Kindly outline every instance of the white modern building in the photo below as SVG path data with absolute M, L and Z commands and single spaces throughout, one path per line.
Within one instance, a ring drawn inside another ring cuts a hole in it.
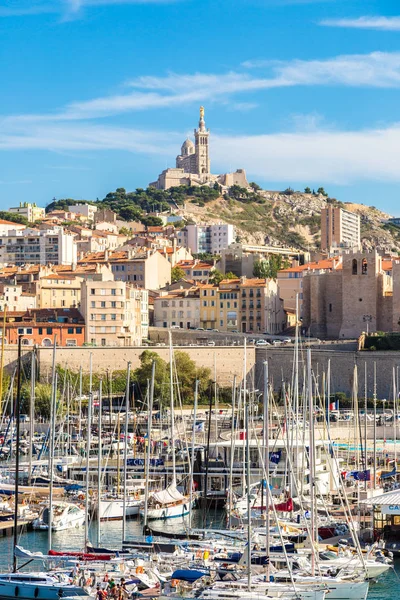
M 22 230 L 14 229 L 0 235 L 0 263 L 5 264 L 12 264 L 18 266 L 22 266 L 26 264 L 40 264 L 45 265 L 52 264 L 56 265 L 58 264 L 65 265 L 75 264 L 77 260 L 77 249 L 74 235 L 64 232 L 63 227 L 54 227 L 53 229 L 45 230 L 39 230 L 31 228 L 27 228 Z
M 80 204 L 73 205 L 68 207 L 69 212 L 76 214 L 79 214 L 85 217 L 87 220 L 92 221 L 94 220 L 94 216 L 97 211 L 98 210 L 96 206 L 90 204 L 84 203 Z
M 196 254 L 201 253 L 208 253 L 218 255 L 234 241 L 234 225 L 223 223 L 209 225 L 188 225 L 178 233 L 178 245 L 184 246 L 190 249 L 191 252 Z

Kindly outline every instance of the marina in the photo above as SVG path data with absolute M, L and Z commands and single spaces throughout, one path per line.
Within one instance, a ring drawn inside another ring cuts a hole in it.
M 181 394 L 182 383 L 170 334 L 167 400 L 162 404 L 155 395 L 156 361 L 152 359 L 146 388 L 139 399 L 128 362 L 124 393 L 103 395 L 102 379 L 95 389 L 91 371 L 88 390 L 83 388 L 82 369 L 77 378 L 65 371 L 63 383 L 53 362 L 50 420 L 40 433 L 35 431 L 34 381 L 32 377 L 29 423 L 21 435 L 20 403 L 21 357 L 16 365 L 13 413 L 3 416 L 2 448 L 8 448 L 0 465 L 0 538 L 5 550 L 0 566 L 0 597 L 44 598 L 89 596 L 101 600 L 118 592 L 116 599 L 147 597 L 221 599 L 266 597 L 288 599 L 366 600 L 374 597 L 374 585 L 396 573 L 395 562 L 400 553 L 400 494 L 397 466 L 397 380 L 393 368 L 393 407 L 378 414 L 375 383 L 373 412 L 358 396 L 358 369 L 354 370 L 352 408 L 342 412 L 330 398 L 330 372 L 324 373 L 320 387 L 313 371 L 311 350 L 307 348 L 306 369 L 302 374 L 297 367 L 301 343 L 298 333 L 293 348 L 293 380 L 284 383 L 281 396 L 274 394 L 269 381 L 268 362 L 264 361 L 263 380 L 256 384 L 246 365 L 246 345 L 243 354 L 243 378 L 233 377 L 230 402 L 221 405 L 216 382 L 205 392 L 206 406 L 199 405 L 200 387 L 196 379 L 190 406 Z M 378 439 L 377 427 L 389 427 L 391 421 L 395 439 Z

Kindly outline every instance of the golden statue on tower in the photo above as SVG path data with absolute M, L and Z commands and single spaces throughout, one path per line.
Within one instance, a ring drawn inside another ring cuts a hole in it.
M 204 108 L 202 105 L 200 108 L 200 120 L 203 120 L 204 118 Z

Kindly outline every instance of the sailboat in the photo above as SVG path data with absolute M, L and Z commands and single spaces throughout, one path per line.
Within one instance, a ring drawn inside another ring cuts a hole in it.
M 183 495 L 177 488 L 176 475 L 175 433 L 174 396 L 173 383 L 173 349 L 171 332 L 169 332 L 170 366 L 170 403 L 172 462 L 173 477 L 172 482 L 167 488 L 157 492 L 153 492 L 149 497 L 146 511 L 144 506 L 140 511 L 140 515 L 144 518 L 145 512 L 149 520 L 174 518 L 178 517 L 182 517 L 190 513 L 190 508 L 194 501 L 193 497 Z M 150 438 L 147 443 L 150 444 Z

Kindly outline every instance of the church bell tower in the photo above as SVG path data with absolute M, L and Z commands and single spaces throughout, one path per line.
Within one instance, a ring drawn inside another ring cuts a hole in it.
M 200 113 L 199 128 L 194 130 L 195 142 L 196 171 L 200 176 L 210 175 L 209 142 L 209 130 L 205 128 L 204 113 L 204 107 L 200 106 Z

